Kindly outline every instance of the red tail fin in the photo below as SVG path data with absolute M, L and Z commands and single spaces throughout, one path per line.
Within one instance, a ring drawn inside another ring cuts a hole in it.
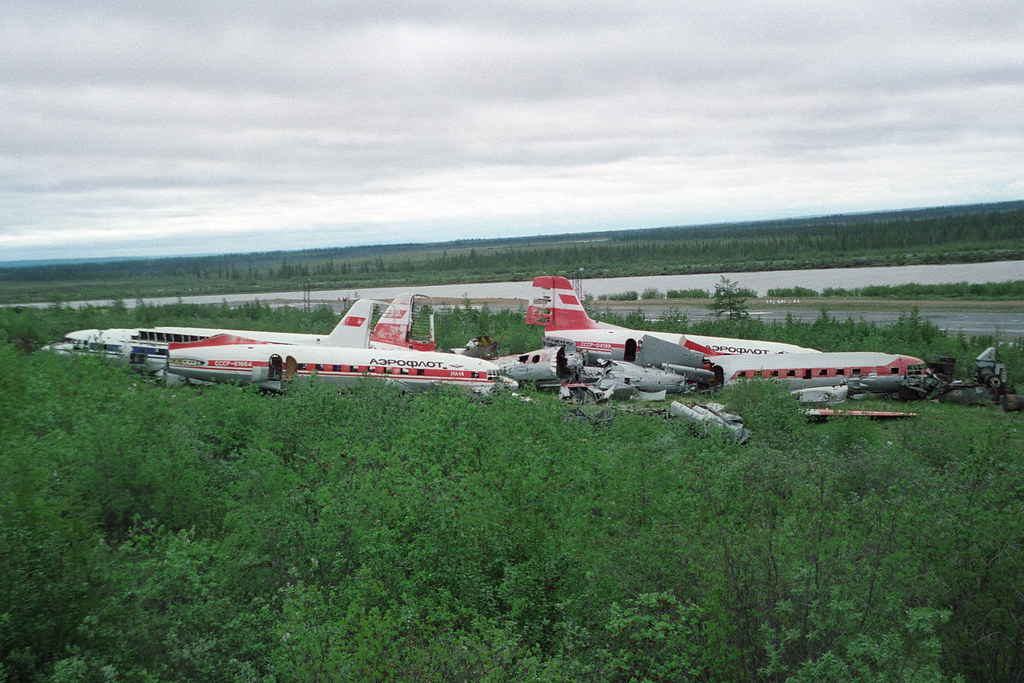
M 387 308 L 375 326 L 370 338 L 373 342 L 424 351 L 430 351 L 435 349 L 432 311 L 432 307 L 422 311 L 416 309 L 417 298 L 421 307 L 432 306 L 429 297 L 419 295 L 399 294 Z
M 534 279 L 533 287 L 542 290 L 527 308 L 526 319 L 527 324 L 544 325 L 546 330 L 552 331 L 568 329 L 589 329 L 599 327 L 587 314 L 568 279 L 560 276 L 541 276 Z

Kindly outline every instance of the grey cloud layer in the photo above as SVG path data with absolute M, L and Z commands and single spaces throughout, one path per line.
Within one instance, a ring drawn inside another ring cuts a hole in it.
M 298 246 L 415 239 L 451 237 L 661 224 L 1014 198 L 1023 196 L 1024 16 L 1015 3 L 697 3 L 458 3 L 409 9 L 404 3 L 147 3 L 94 2 L 67 7 L 9 2 L 0 38 L 0 252 L 29 256 L 59 248 L 71 255 L 114 249 L 167 252 L 195 233 L 205 235 L 202 250 L 268 248 L 265 241 L 290 232 Z

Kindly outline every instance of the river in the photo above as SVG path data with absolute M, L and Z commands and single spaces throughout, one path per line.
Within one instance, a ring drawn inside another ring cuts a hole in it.
M 583 292 L 594 297 L 653 288 L 665 292 L 670 289 L 702 289 L 712 292 L 722 276 L 765 297 L 767 289 L 800 286 L 820 291 L 828 287 L 851 289 L 871 285 L 967 283 L 974 284 L 1011 281 L 1024 279 L 1024 260 L 982 263 L 797 270 L 607 278 L 594 279 L 582 278 Z M 469 283 L 461 284 L 314 290 L 310 295 L 315 301 L 336 301 L 340 299 L 369 298 L 388 300 L 402 292 L 414 292 L 438 298 L 505 299 L 530 299 L 534 295 L 531 280 L 511 282 Z M 225 294 L 143 299 L 147 304 L 188 303 L 213 303 L 254 301 L 303 301 L 304 293 L 300 291 L 289 292 Z M 110 305 L 110 300 L 72 301 L 69 305 Z M 134 301 L 125 301 L 130 307 Z

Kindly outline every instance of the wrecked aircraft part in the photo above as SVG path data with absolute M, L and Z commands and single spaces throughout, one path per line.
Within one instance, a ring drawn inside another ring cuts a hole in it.
M 1013 394 L 1003 394 L 1000 398 L 1000 402 L 1004 411 L 1009 412 L 1024 411 L 1024 396 Z
M 600 388 L 604 389 L 625 385 L 639 391 L 650 392 L 666 391 L 668 393 L 686 393 L 690 388 L 687 378 L 678 374 L 653 367 L 642 367 L 636 364 L 614 361 L 602 361 L 603 376 L 597 378 L 595 383 Z M 592 372 L 587 374 L 592 377 Z
M 809 418 L 819 421 L 824 421 L 830 417 L 865 417 L 875 419 L 895 419 L 913 417 L 917 417 L 917 413 L 912 413 L 897 411 L 846 410 L 838 410 L 826 408 L 819 408 L 815 409 L 808 409 L 805 413 Z
M 860 376 L 853 376 L 846 380 L 848 395 L 852 397 L 864 394 L 884 394 L 895 398 L 900 393 L 901 387 L 905 384 L 905 377 L 901 375 L 880 375 L 876 373 Z M 922 375 L 912 375 L 906 378 L 911 379 Z
M 590 384 L 572 383 L 561 385 L 559 391 L 559 397 L 568 402 L 577 404 L 588 403 L 592 403 L 611 400 L 614 393 L 612 389 L 602 390 Z
M 926 399 L 965 405 L 988 405 L 994 402 L 1001 402 L 1002 398 L 1013 391 L 1006 386 L 1006 369 L 1004 364 L 997 362 L 995 347 L 990 347 L 976 358 L 976 371 L 975 380 L 971 382 L 954 381 L 952 377 L 955 361 L 951 358 L 940 358 L 938 362 L 929 363 L 927 373 L 906 378 L 900 386 L 898 397 L 902 400 Z
M 495 361 L 502 374 L 517 381 L 530 381 L 542 388 L 550 388 L 578 381 L 580 372 L 583 367 L 583 361 L 580 354 L 566 352 L 565 347 L 547 347 L 529 353 L 502 357 Z
M 695 382 L 711 386 L 716 383 L 716 376 L 714 372 L 703 368 L 683 366 L 667 363 L 660 366 L 665 370 L 673 372 Z
M 897 393 L 898 399 L 903 401 L 920 400 L 936 397 L 948 389 L 950 382 L 948 378 L 934 374 L 924 374 L 907 377 L 903 380 Z
M 944 391 L 938 395 L 937 400 L 943 403 L 952 403 L 960 405 L 992 405 L 994 398 L 991 392 L 987 387 L 975 384 L 952 384 Z
M 799 397 L 801 403 L 816 404 L 821 404 L 825 405 L 839 403 L 845 401 L 849 392 L 848 386 L 844 385 L 839 385 L 828 387 L 815 387 L 792 391 L 791 393 Z
M 634 362 L 641 366 L 661 368 L 667 364 L 691 369 L 704 367 L 705 355 L 682 346 L 650 335 L 644 335 L 638 344 Z
M 716 403 L 710 403 L 705 406 L 695 405 L 690 407 L 678 402 L 673 402 L 669 408 L 670 415 L 683 418 L 701 427 L 701 435 L 706 437 L 711 435 L 715 432 L 723 432 L 732 443 L 743 444 L 749 437 L 749 432 L 745 429 L 739 416 L 724 411 L 724 406 Z
M 646 392 L 638 390 L 630 399 L 631 400 L 643 402 L 664 401 L 668 393 L 664 390 L 656 392 Z
M 599 391 L 610 392 L 610 398 L 618 400 L 624 400 L 631 399 L 639 390 L 626 383 L 609 378 L 605 378 L 593 386 Z
M 976 378 L 979 383 L 987 387 L 997 394 L 1005 393 L 1004 389 L 1006 382 L 1006 369 L 1004 364 L 996 362 L 996 351 L 995 347 L 989 347 L 976 358 Z
M 470 340 L 463 349 L 454 349 L 453 352 L 460 355 L 478 358 L 493 358 L 497 352 L 498 344 L 490 335 L 481 335 Z

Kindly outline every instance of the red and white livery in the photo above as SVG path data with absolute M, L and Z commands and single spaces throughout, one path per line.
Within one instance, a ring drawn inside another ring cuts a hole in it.
M 873 393 L 895 393 L 907 376 L 924 373 L 926 366 L 925 361 L 909 355 L 868 352 L 820 352 L 805 354 L 779 354 L 768 356 L 719 356 L 714 358 L 713 372 L 716 376 L 716 384 L 728 384 L 747 379 L 774 379 L 787 383 L 793 390 L 842 385 L 861 387 Z
M 325 384 L 341 388 L 352 386 L 367 379 L 386 381 L 398 385 L 405 391 L 417 391 L 439 384 L 453 385 L 485 393 L 490 392 L 497 383 L 510 383 L 498 375 L 498 366 L 486 360 L 438 352 L 388 348 L 349 348 L 333 346 L 268 343 L 229 335 L 222 335 L 196 342 L 170 344 L 166 372 L 185 378 L 202 381 L 253 384 L 265 389 L 284 390 L 289 382 L 307 380 L 315 375 Z
M 526 323 L 545 326 L 544 342 L 548 345 L 574 345 L 578 351 L 587 351 L 589 355 L 631 362 L 635 361 L 640 342 L 645 335 L 657 338 L 708 356 L 740 354 L 761 355 L 792 353 L 816 353 L 816 350 L 785 343 L 635 330 L 592 320 L 586 312 L 568 279 L 558 276 L 542 276 L 534 279 L 533 286 L 541 291 L 527 309 Z

